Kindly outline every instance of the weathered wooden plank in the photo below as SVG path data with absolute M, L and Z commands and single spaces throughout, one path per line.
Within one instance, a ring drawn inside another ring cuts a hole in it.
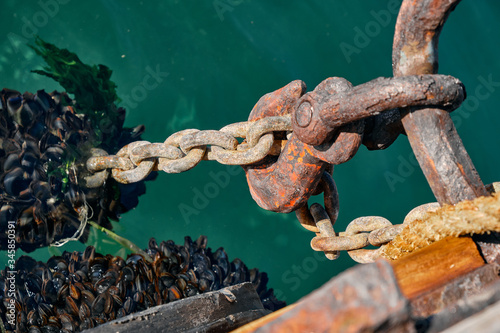
M 463 275 L 485 264 L 484 260 L 478 250 L 476 245 L 472 239 L 468 237 L 448 237 L 400 259 L 392 263 L 393 268 L 402 292 L 405 296 L 411 299 L 428 291 L 439 287 L 459 276 Z
M 264 309 L 259 297 L 251 283 L 244 283 L 220 290 L 198 295 L 148 309 L 144 311 L 132 314 L 86 331 L 90 333 L 129 333 L 141 331 L 169 333 L 180 332 L 226 332 L 237 328 L 251 321 L 270 313 L 270 311 Z M 234 298 L 229 294 L 227 292 L 233 293 Z

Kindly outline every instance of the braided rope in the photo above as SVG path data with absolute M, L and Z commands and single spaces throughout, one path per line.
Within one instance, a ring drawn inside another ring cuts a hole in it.
M 450 205 L 445 205 L 435 211 L 426 213 L 423 217 L 405 225 L 400 234 L 387 244 L 380 251 L 380 256 L 391 260 L 395 260 L 444 238 L 450 236 L 460 236 L 476 234 L 481 234 L 493 232 L 500 232 L 500 193 L 496 193 L 491 196 L 485 197 L 480 197 L 470 201 L 462 201 L 454 206 Z

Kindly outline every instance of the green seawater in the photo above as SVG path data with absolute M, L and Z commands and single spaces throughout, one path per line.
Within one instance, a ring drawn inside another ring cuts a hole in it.
M 25 91 L 62 89 L 55 82 L 29 72 L 42 67 L 42 60 L 25 44 L 34 43 L 35 33 L 48 42 L 76 53 L 86 64 L 105 64 L 113 70 L 112 80 L 118 85 L 118 94 L 127 110 L 126 126 L 146 125 L 144 140 L 161 143 L 172 133 L 186 128 L 218 129 L 230 123 L 245 121 L 253 106 L 262 95 L 277 89 L 296 79 L 304 80 L 311 90 L 328 76 L 344 77 L 356 85 L 381 76 L 391 76 L 391 50 L 397 9 L 401 1 L 336 1 L 332 0 L 288 1 L 227 0 L 213 1 L 52 0 L 30 1 L 3 0 L 0 15 L 0 82 L 2 87 Z M 137 208 L 123 215 L 119 223 L 114 223 L 114 231 L 145 248 L 150 237 L 183 243 L 185 235 L 195 238 L 204 233 L 211 248 L 224 247 L 230 258 L 239 257 L 248 265 L 269 273 L 269 284 L 281 299 L 293 302 L 355 264 L 344 252 L 337 261 L 329 261 L 311 250 L 309 244 L 313 234 L 302 228 L 293 214 L 279 214 L 263 210 L 251 199 L 243 170 L 205 161 L 192 170 L 181 174 L 160 173 L 155 181 L 147 183 L 147 193 L 141 197 Z M 451 15 L 442 32 L 439 47 L 440 73 L 452 75 L 462 80 L 467 89 L 468 99 L 453 115 L 457 129 L 484 183 L 500 180 L 498 147 L 500 143 L 498 104 L 500 96 L 500 2 L 464 0 Z M 418 205 L 435 200 L 427 183 L 414 158 L 406 136 L 400 136 L 392 146 L 383 151 L 368 151 L 363 145 L 352 160 L 336 167 L 333 174 L 340 196 L 340 213 L 335 229 L 341 232 L 353 218 L 369 215 L 381 215 L 399 224 L 408 211 Z M 105 236 L 94 232 L 89 241 L 100 252 L 126 256 L 125 252 Z M 58 249 L 41 249 L 30 254 L 40 260 L 47 260 L 52 253 L 85 249 L 85 245 L 75 242 Z M 218 184 L 213 175 L 226 175 L 229 180 Z M 183 214 L 183 207 L 191 207 L 192 215 Z M 8 258 L 0 253 L 2 267 Z

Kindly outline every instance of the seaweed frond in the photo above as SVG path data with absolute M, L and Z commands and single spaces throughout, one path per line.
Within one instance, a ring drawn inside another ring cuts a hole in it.
M 74 99 L 77 101 L 79 111 L 87 115 L 94 120 L 99 120 L 95 118 L 103 118 L 110 105 L 119 100 L 116 91 L 116 84 L 110 80 L 112 72 L 107 66 L 101 64 L 90 66 L 82 62 L 76 54 L 71 52 L 66 49 L 62 49 L 37 37 L 35 41 L 35 46 L 29 45 L 34 51 L 44 59 L 47 64 L 42 70 L 32 70 L 32 72 L 52 78 L 56 81 L 69 93 L 74 95 Z

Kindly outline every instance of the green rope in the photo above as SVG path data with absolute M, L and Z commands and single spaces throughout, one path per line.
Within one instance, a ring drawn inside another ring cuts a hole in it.
M 93 227 L 99 230 L 104 233 L 109 237 L 124 247 L 131 250 L 133 253 L 137 253 L 143 256 L 147 261 L 152 262 L 153 262 L 152 258 L 145 252 L 135 244 L 132 242 L 103 227 L 92 221 L 87 222 Z

